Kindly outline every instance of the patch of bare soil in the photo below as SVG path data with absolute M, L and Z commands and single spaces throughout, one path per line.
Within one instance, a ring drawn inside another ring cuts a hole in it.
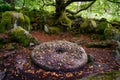
M 32 50 L 28 48 L 25 48 L 17 44 L 15 45 L 20 46 L 16 49 L 11 51 L 5 49 L 4 47 L 5 50 L 1 50 L 0 53 L 0 57 L 6 56 L 4 58 L 0 58 L 0 78 L 4 80 L 75 80 L 79 78 L 79 79 L 88 75 L 95 73 L 101 73 L 116 70 L 120 70 L 120 65 L 118 65 L 114 58 L 111 54 L 111 49 L 109 48 L 86 48 L 85 45 L 86 44 L 89 42 L 95 42 L 88 37 L 90 36 L 80 34 L 76 37 L 74 37 L 68 33 L 54 34 L 49 35 L 43 32 L 35 31 L 31 33 L 32 35 L 42 42 L 45 42 L 55 40 L 65 40 L 78 43 L 79 44 L 84 48 L 87 54 L 91 54 L 94 58 L 94 60 L 93 62 L 86 65 L 80 69 L 76 71 L 72 72 L 63 72 L 61 71 L 57 72 L 53 72 L 44 70 L 36 65 L 31 61 L 30 55 Z M 2 78 L 3 77 L 5 78 Z

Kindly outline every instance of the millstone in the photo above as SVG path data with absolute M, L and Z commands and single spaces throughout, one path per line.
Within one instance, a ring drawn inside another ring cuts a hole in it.
M 40 45 L 36 46 L 32 52 L 31 57 L 34 62 L 35 63 L 41 67 L 41 68 L 52 71 L 54 70 L 57 71 L 69 71 L 78 69 L 87 63 L 87 55 L 84 49 L 80 46 L 75 43 L 69 42 L 70 41 L 60 40 L 58 41 L 54 41 L 41 43 Z

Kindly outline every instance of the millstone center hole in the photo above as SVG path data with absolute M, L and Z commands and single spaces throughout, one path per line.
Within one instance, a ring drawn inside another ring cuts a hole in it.
M 66 52 L 67 51 L 63 48 L 56 48 L 56 52 L 59 54 Z

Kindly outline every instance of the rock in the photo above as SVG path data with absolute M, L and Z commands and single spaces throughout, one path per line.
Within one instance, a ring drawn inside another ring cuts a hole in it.
M 42 68 L 46 70 L 53 71 L 71 71 L 76 70 L 80 68 L 86 64 L 88 59 L 87 56 L 87 55 L 84 49 L 80 46 L 75 43 L 70 42 L 62 40 L 58 41 L 54 41 L 41 43 L 41 44 L 35 47 L 31 54 L 31 59 L 32 57 L 33 62 Z
M 35 38 L 27 31 L 21 27 L 19 26 L 11 30 L 10 35 L 11 35 L 11 39 L 22 44 L 26 47 L 29 46 L 30 42 L 34 43 L 35 45 L 39 43 L 39 41 Z
M 88 62 L 86 63 L 91 63 L 95 61 L 95 58 L 92 56 L 94 55 L 88 54 Z
M 95 29 L 97 25 L 95 20 L 89 19 L 84 19 L 82 23 L 80 25 L 80 32 L 85 33 L 89 33 L 94 32 Z
M 119 80 L 120 78 L 120 71 L 111 71 L 113 72 L 100 73 L 90 75 L 87 77 L 80 79 L 77 80 Z
M 107 26 L 104 32 L 105 38 L 108 39 L 112 39 L 118 41 L 120 41 L 120 30 L 115 28 L 116 27 L 109 26 L 108 28 Z
M 50 26 L 46 24 L 44 27 L 44 31 L 47 33 L 51 34 L 60 33 L 61 31 L 59 27 L 51 26 Z
M 0 80 L 4 80 L 3 79 L 5 76 L 5 72 L 1 71 L 0 72 Z
M 102 34 L 92 34 L 91 37 L 92 40 L 96 40 L 94 39 L 99 40 L 105 40 L 105 36 Z
M 12 51 L 10 52 L 4 53 L 4 55 L 0 57 L 0 61 L 1 61 L 7 58 L 13 54 L 17 53 L 15 52 L 17 51 Z
M 99 34 L 104 34 L 104 29 L 105 31 L 106 27 L 111 26 L 105 19 L 101 19 L 100 22 L 96 23 L 98 24 L 96 28 L 95 32 Z
M 94 47 L 95 48 L 106 48 L 110 47 L 108 48 L 115 46 L 115 42 L 111 40 L 106 40 L 104 41 L 95 42 L 91 42 L 87 44 L 86 43 L 86 47 L 90 48 Z
M 11 11 L 7 11 L 3 13 L 2 16 L 0 27 L 0 29 L 1 27 L 0 32 L 4 32 L 12 29 L 13 28 L 17 27 L 18 26 L 22 26 L 25 30 L 30 31 L 30 21 L 29 17 L 28 17 L 25 15 L 24 15 L 21 13 Z

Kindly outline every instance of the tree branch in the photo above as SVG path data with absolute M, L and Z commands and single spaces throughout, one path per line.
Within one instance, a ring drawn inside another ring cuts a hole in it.
M 96 1 L 97 0 L 94 0 L 94 1 L 90 3 L 87 7 L 79 10 L 75 12 L 71 11 L 67 9 L 66 8 L 66 12 L 67 12 L 73 15 L 77 14 L 81 11 L 85 10 L 92 6 Z
M 94 1 L 92 0 L 68 0 L 64 5 L 64 7 L 66 7 L 72 3 L 75 2 L 79 2 L 79 1 L 83 2 L 88 1 Z

